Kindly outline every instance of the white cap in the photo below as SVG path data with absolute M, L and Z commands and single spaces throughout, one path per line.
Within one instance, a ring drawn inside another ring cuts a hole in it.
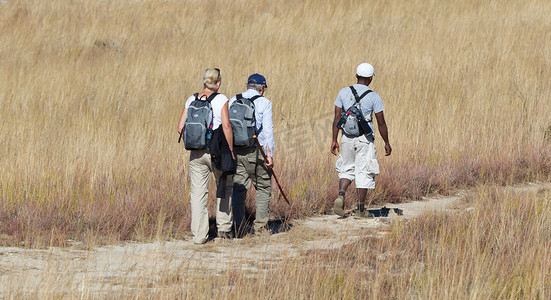
M 375 75 L 373 66 L 371 64 L 367 63 L 361 63 L 357 68 L 356 74 L 361 77 L 371 77 Z

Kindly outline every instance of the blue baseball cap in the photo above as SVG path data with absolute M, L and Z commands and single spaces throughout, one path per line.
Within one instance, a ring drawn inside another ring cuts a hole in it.
M 265 77 L 257 73 L 250 75 L 248 79 L 248 84 L 260 84 L 266 86 L 267 86 Z

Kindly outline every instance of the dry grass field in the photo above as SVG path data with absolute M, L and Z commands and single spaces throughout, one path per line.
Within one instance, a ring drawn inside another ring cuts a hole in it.
M 550 183 L 512 187 L 482 186 L 461 197 L 433 198 L 428 201 L 399 204 L 411 217 L 415 206 L 453 204 L 445 210 L 423 208 L 407 221 L 400 218 L 395 221 L 338 219 L 334 216 L 320 216 L 296 222 L 291 230 L 271 236 L 215 241 L 199 247 L 188 241 L 158 241 L 154 243 L 131 243 L 85 251 L 74 247 L 42 249 L 0 248 L 0 297 L 52 299 L 67 298 L 93 299 L 97 298 L 166 299 L 232 299 L 239 298 L 260 299 L 535 299 L 548 299 L 551 292 L 551 224 Z
M 218 291 L 212 296 L 229 297 L 248 294 L 276 298 L 287 293 L 336 298 L 478 298 L 549 298 L 550 247 L 548 192 L 525 198 L 490 193 L 485 185 L 507 185 L 527 181 L 551 180 L 551 2 L 542 0 L 514 1 L 251 1 L 71 0 L 63 1 L 9 0 L 0 2 L 0 245 L 31 247 L 66 246 L 69 239 L 83 242 L 91 247 L 123 240 L 146 241 L 167 238 L 183 238 L 189 231 L 188 154 L 177 140 L 177 123 L 186 98 L 201 89 L 200 76 L 208 66 L 222 69 L 222 92 L 229 97 L 243 91 L 247 75 L 257 72 L 266 76 L 269 87 L 266 96 L 273 102 L 276 143 L 274 167 L 294 206 L 288 208 L 275 189 L 271 207 L 273 218 L 294 218 L 312 215 L 330 206 L 337 192 L 336 160 L 329 152 L 333 102 L 340 88 L 354 83 L 355 66 L 368 60 L 377 72 L 371 87 L 382 96 L 394 154 L 384 158 L 382 142 L 377 132 L 376 143 L 381 170 L 373 203 L 398 202 L 431 194 L 448 194 L 460 188 L 480 187 L 475 211 L 464 216 L 429 216 L 404 227 L 393 227 L 389 240 L 367 240 L 340 253 L 314 252 L 305 263 L 312 268 L 301 269 L 294 260 L 270 270 L 268 277 L 255 278 L 250 286 L 234 284 L 250 279 L 244 273 L 228 273 L 225 278 L 238 288 Z M 188 292 L 170 288 L 164 296 L 202 296 L 221 279 L 193 278 L 185 284 L 199 284 L 204 290 Z M 378 251 L 393 253 L 391 263 L 372 266 L 370 258 Z M 290 281 L 265 291 L 265 286 L 282 275 Z M 494 209 L 501 214 L 479 216 L 486 209 Z M 315 278 L 304 287 L 291 282 L 303 282 L 305 278 Z M 525 262 L 519 270 L 511 263 L 515 259 Z

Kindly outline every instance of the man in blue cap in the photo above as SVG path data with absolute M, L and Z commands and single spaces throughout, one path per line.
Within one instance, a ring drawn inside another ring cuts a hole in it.
M 267 227 L 269 216 L 269 205 L 271 194 L 271 170 L 273 166 L 274 139 L 273 132 L 272 107 L 271 101 L 264 97 L 267 86 L 265 77 L 256 73 L 249 76 L 247 83 L 247 91 L 235 96 L 230 99 L 230 119 L 234 132 L 240 131 L 234 124 L 247 123 L 250 118 L 246 117 L 240 121 L 234 121 L 242 116 L 238 115 L 239 107 L 249 106 L 249 112 L 254 118 L 251 125 L 258 140 L 268 159 L 264 159 L 254 141 L 250 141 L 247 145 L 241 146 L 234 144 L 234 150 L 237 160 L 237 169 L 234 178 L 234 184 L 232 200 L 232 204 L 236 236 L 241 236 L 246 233 L 245 204 L 247 191 L 252 183 L 256 190 L 256 216 L 254 224 L 254 234 L 269 234 Z

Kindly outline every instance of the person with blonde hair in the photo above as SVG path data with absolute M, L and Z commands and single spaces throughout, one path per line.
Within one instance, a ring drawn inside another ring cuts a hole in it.
M 216 222 L 218 230 L 218 236 L 222 238 L 231 238 L 232 219 L 231 200 L 233 181 L 233 176 L 225 174 L 220 170 L 214 167 L 211 161 L 211 149 L 210 145 L 217 133 L 229 150 L 230 159 L 236 160 L 233 151 L 233 138 L 232 129 L 229 121 L 228 104 L 228 98 L 224 95 L 218 93 L 221 83 L 221 71 L 216 68 L 209 68 L 204 73 L 202 77 L 203 88 L 201 92 L 193 95 L 187 99 L 178 124 L 178 133 L 183 136 L 186 149 L 191 150 L 189 175 L 191 182 L 190 188 L 191 214 L 191 229 L 193 236 L 193 243 L 198 244 L 203 244 L 208 240 L 209 222 L 207 206 L 208 194 L 208 185 L 211 172 L 213 172 L 219 189 L 217 193 L 217 201 Z M 218 197 L 221 193 L 222 197 Z

